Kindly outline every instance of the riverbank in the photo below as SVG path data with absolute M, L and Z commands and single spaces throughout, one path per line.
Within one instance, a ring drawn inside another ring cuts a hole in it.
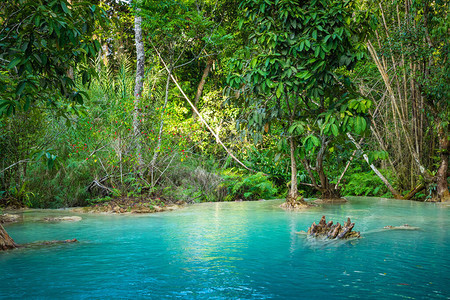
M 138 214 L 145 213 L 152 213 L 175 210 L 185 206 L 187 202 L 181 201 L 174 202 L 158 198 L 140 198 L 124 197 L 122 198 L 116 198 L 94 204 L 90 206 L 82 207 L 70 208 L 71 211 L 78 213 L 108 213 L 115 214 L 134 213 Z
M 83 207 L 73 207 L 61 209 L 41 209 L 19 208 L 7 208 L 3 209 L 3 213 L 0 213 L 0 224 L 7 224 L 21 222 L 24 220 L 24 213 L 37 211 L 48 212 L 48 215 L 34 220 L 32 221 L 53 222 L 78 221 L 82 219 L 76 216 L 71 217 L 67 216 L 72 213 L 77 214 L 146 214 L 177 210 L 186 206 L 187 204 L 183 201 L 178 201 L 174 202 L 166 201 L 158 198 L 154 199 L 132 198 L 124 197 L 109 200 Z

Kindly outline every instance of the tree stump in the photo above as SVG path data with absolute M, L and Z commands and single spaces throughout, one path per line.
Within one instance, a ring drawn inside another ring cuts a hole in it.
M 17 248 L 18 246 L 14 241 L 8 234 L 1 224 L 0 225 L 0 250 L 5 250 Z
M 333 221 L 326 222 L 325 216 L 323 216 L 317 225 L 314 221 L 307 231 L 307 235 L 311 237 L 329 239 L 341 239 L 356 238 L 360 238 L 360 232 L 351 231 L 356 223 L 351 223 L 350 217 L 342 226 L 339 222 L 333 225 Z
M 286 198 L 286 201 L 280 205 L 281 208 L 289 210 L 295 210 L 304 209 L 309 207 L 308 203 L 306 202 L 302 196 L 298 196 L 297 198 L 294 198 L 288 195 Z

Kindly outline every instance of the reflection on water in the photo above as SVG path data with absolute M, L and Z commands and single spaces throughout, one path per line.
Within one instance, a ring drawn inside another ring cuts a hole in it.
M 81 242 L 75 245 L 62 245 L 39 249 L 23 249 L 0 254 L 0 298 L 113 298 L 248 299 L 296 299 L 301 298 L 312 299 L 367 298 L 371 299 L 408 298 L 450 298 L 449 249 L 450 206 L 444 205 L 372 198 L 351 198 L 348 204 L 326 205 L 299 212 L 287 212 L 277 208 L 281 201 L 272 201 L 199 204 L 179 211 L 148 215 L 93 216 L 83 215 L 83 221 L 74 223 L 45 223 L 36 221 L 49 214 L 62 215 L 71 213 L 60 211 L 32 211 L 24 214 L 25 223 L 8 225 L 7 230 L 18 243 L 42 240 L 77 238 Z M 314 221 L 318 222 L 322 215 L 335 222 L 344 222 L 348 216 L 356 223 L 355 229 L 361 232 L 363 238 L 358 240 L 320 242 L 295 233 L 305 229 Z M 416 231 L 381 230 L 386 225 L 398 226 L 403 224 L 421 227 Z

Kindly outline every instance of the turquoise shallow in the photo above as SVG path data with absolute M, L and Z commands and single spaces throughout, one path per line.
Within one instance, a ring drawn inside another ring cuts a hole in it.
M 25 222 L 6 226 L 8 233 L 19 243 L 47 240 L 76 238 L 81 242 L 36 249 L 20 249 L 0 254 L 0 299 L 101 299 L 105 298 L 124 299 L 317 299 L 396 299 L 400 298 L 421 299 L 450 299 L 450 205 L 391 200 L 376 198 L 350 198 L 349 204 L 325 205 L 300 212 L 287 212 L 277 208 L 281 201 L 270 201 L 198 204 L 177 211 L 146 215 L 82 215 L 83 220 L 79 222 L 46 223 L 35 221 L 49 215 L 75 215 L 65 211 L 30 211 L 25 213 Z M 350 217 L 364 238 L 355 241 L 323 243 L 313 241 L 295 233 L 306 228 L 314 221 L 318 222 L 323 214 L 327 219 L 341 222 Z M 405 223 L 422 228 L 416 231 L 402 231 L 380 230 L 387 225 L 401 225 Z

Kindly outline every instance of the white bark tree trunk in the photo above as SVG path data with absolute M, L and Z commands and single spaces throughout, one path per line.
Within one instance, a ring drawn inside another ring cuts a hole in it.
M 375 173 L 382 181 L 393 195 L 394 197 L 398 199 L 402 199 L 402 197 L 400 193 L 395 190 L 389 182 L 374 165 L 370 163 L 367 154 L 363 153 L 363 157 L 366 162 Z M 358 149 L 362 151 L 362 149 L 359 143 L 358 144 L 350 133 L 346 133 L 348 137 L 357 148 Z
M 140 16 L 141 9 L 137 8 L 135 18 L 135 40 L 137 60 L 136 69 L 136 75 L 134 91 L 135 101 L 134 101 L 133 124 L 133 131 L 135 147 L 135 152 L 137 156 L 138 162 L 138 171 L 140 176 L 143 177 L 143 171 L 144 165 L 142 157 L 141 149 L 142 149 L 140 138 L 140 127 L 139 120 L 140 116 L 139 111 L 139 106 L 142 96 L 144 76 L 144 68 L 145 56 L 144 45 L 142 37 L 142 16 Z
M 291 169 L 291 183 L 289 193 L 289 197 L 292 199 L 296 200 L 298 196 L 298 190 L 297 183 L 298 185 L 297 178 L 297 168 L 295 156 L 295 146 L 294 141 L 292 137 L 289 138 L 290 144 L 290 149 Z

